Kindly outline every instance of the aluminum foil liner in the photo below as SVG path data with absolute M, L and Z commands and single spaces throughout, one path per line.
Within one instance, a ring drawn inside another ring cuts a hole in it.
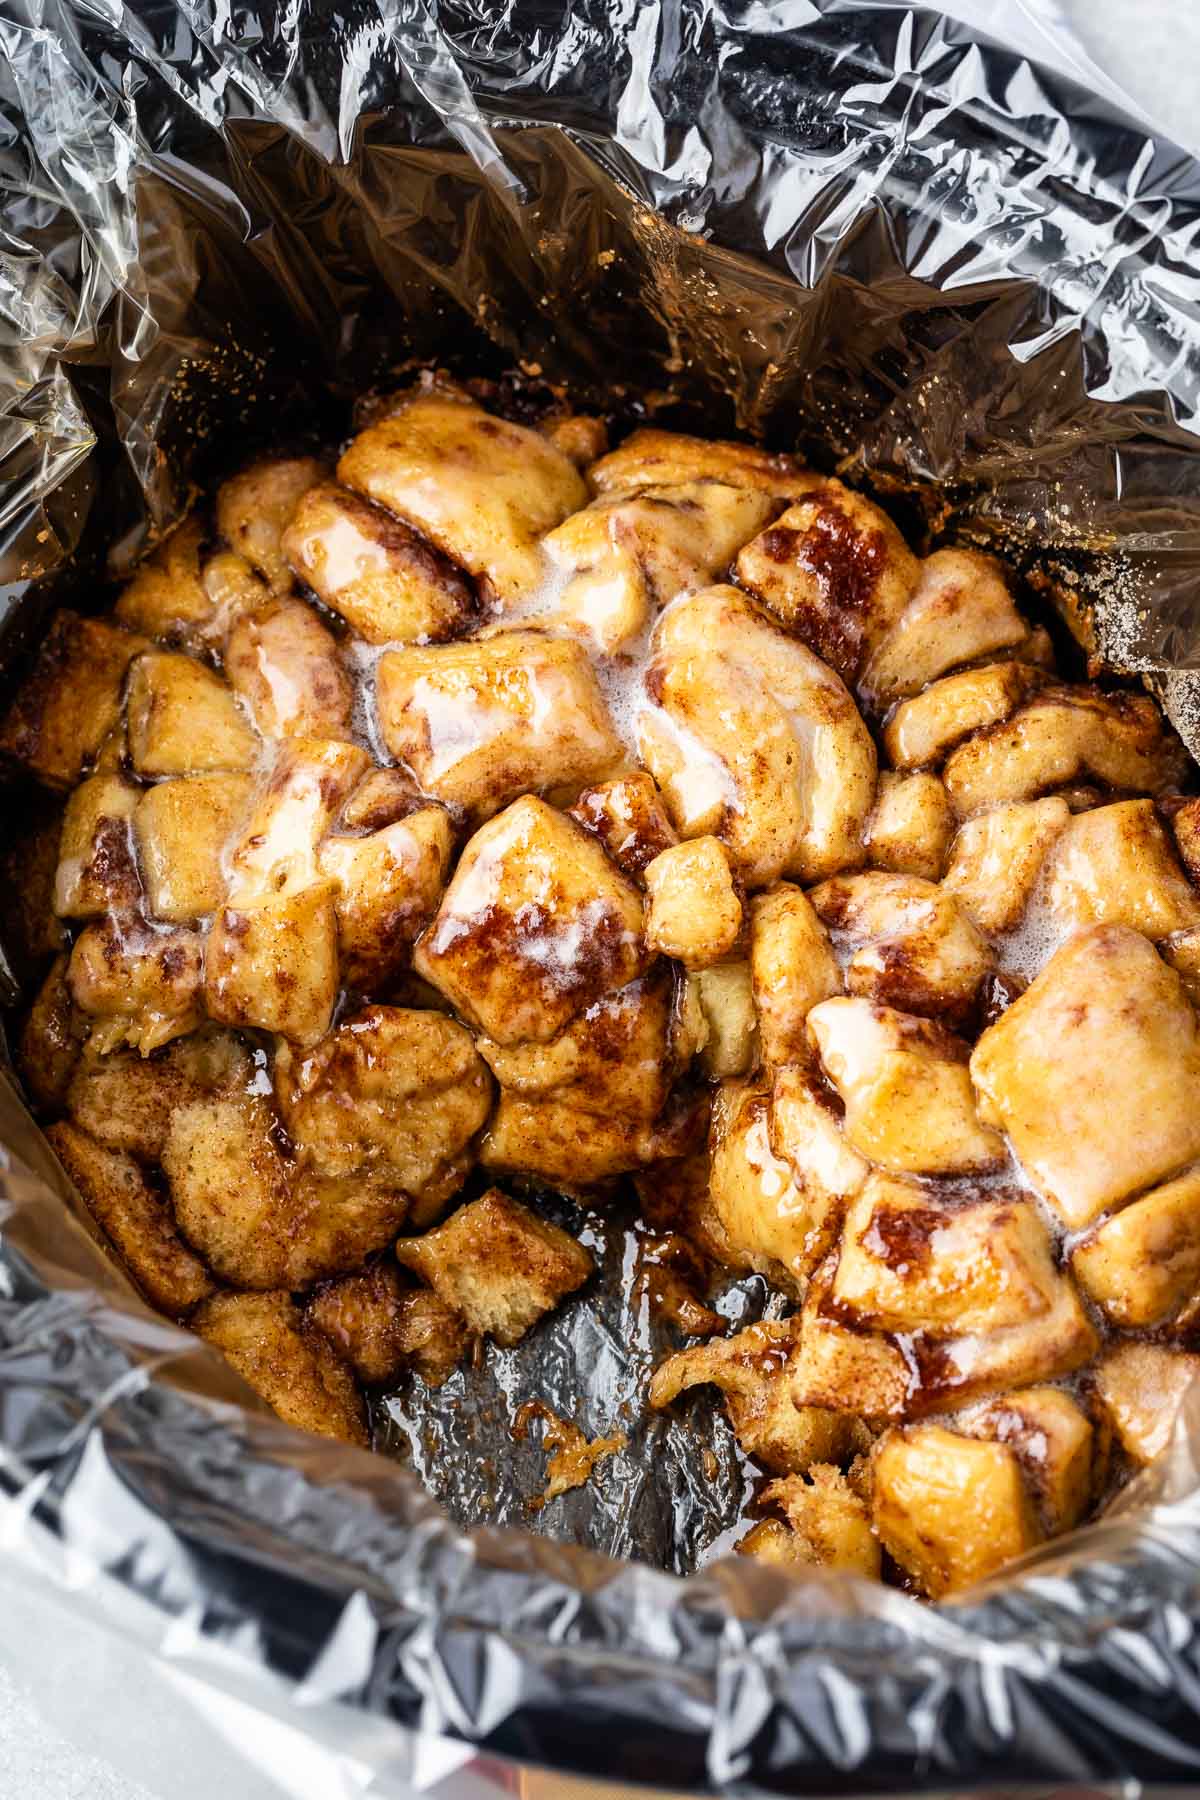
M 794 447 L 890 494 L 912 531 L 993 538 L 1060 603 L 1109 667 L 1148 676 L 1192 748 L 1200 750 L 1200 168 L 1090 94 L 932 11 L 849 0 L 585 0 L 568 10 L 520 0 L 187 1 L 7 0 L 0 29 L 0 653 L 11 682 L 53 599 L 87 607 L 204 482 L 259 443 L 346 432 L 353 397 L 418 356 L 566 382 L 579 401 Z M 191 1684 L 216 1727 L 294 1794 L 397 1793 L 438 1785 L 458 1798 L 513 1787 L 502 1760 L 679 1789 L 868 1794 L 1194 1786 L 1200 1751 L 1200 1401 L 1188 1405 L 1168 1456 L 1125 1491 L 1115 1513 L 955 1604 L 935 1609 L 842 1575 L 795 1579 L 720 1555 L 741 1509 L 747 1476 L 719 1409 L 646 1423 L 641 1395 L 662 1341 L 637 1286 L 620 1213 L 573 1215 L 598 1252 L 603 1280 L 526 1341 L 430 1394 L 416 1379 L 376 1405 L 378 1457 L 298 1435 L 271 1418 L 205 1347 L 146 1312 L 73 1211 L 68 1187 L 9 1081 L 0 1078 L 0 1543 L 70 1608 L 87 1609 Z M 537 1431 L 513 1444 L 515 1406 L 537 1395 L 589 1432 L 625 1430 L 630 1443 L 582 1488 L 531 1513 L 545 1473 Z M 760 1315 L 770 1296 L 751 1280 L 730 1286 L 721 1304 L 738 1321 Z M 988 17 L 998 41 L 1024 16 L 1021 0 L 995 0 Z

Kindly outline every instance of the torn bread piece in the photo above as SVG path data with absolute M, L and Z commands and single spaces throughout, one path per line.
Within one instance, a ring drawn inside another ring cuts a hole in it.
M 1195 1014 L 1178 975 L 1162 961 L 1146 938 L 1120 925 L 1098 925 L 1080 931 L 1056 952 L 1031 986 L 981 1036 L 971 1056 L 971 1074 L 984 1122 L 1005 1131 L 1028 1179 L 1074 1230 L 1200 1157 L 1200 1114 L 1190 1101 L 1191 1084 L 1200 1076 L 1200 1045 Z
M 787 1523 L 771 1517 L 758 1522 L 735 1546 L 736 1551 L 777 1567 L 824 1568 L 879 1579 L 881 1562 L 880 1545 L 874 1533 L 868 1508 L 842 1471 L 831 1463 L 812 1463 L 804 1473 L 784 1476 L 768 1484 L 759 1496 L 761 1503 L 778 1507 Z
M 884 770 L 880 773 L 875 804 L 866 828 L 867 859 L 872 868 L 938 882 L 945 869 L 947 854 L 954 832 L 954 813 L 942 782 L 930 773 L 902 774 Z
M 161 1156 L 179 1229 L 215 1272 L 232 1285 L 255 1290 L 301 1289 L 324 1277 L 351 1270 L 393 1241 L 409 1211 L 409 1196 L 393 1184 L 367 1173 L 347 1178 L 329 1177 L 284 1155 L 272 1109 L 262 1097 L 244 1092 L 196 1097 L 173 1110 Z
M 684 1156 L 701 1142 L 708 1117 L 708 1096 L 681 1089 L 673 1095 L 659 1116 L 648 1122 L 615 1114 L 603 1115 L 551 1098 L 529 1099 L 503 1088 L 480 1149 L 480 1163 L 486 1168 L 554 1186 L 567 1193 L 585 1193 L 611 1179 Z
M 472 1331 L 490 1335 L 505 1347 L 517 1343 L 538 1320 L 586 1282 L 595 1268 L 590 1253 L 570 1235 L 495 1188 L 463 1206 L 442 1225 L 418 1238 L 401 1238 L 396 1247 L 397 1257 L 465 1318 Z
M 148 1058 L 128 1050 L 116 1050 L 99 1056 L 86 1050 L 76 1064 L 64 1096 L 65 1110 L 73 1123 L 110 1148 L 123 1151 L 148 1164 L 159 1160 L 174 1109 L 204 1095 L 244 1088 L 255 1076 L 255 1055 L 243 1039 L 219 1026 L 207 1025 L 173 1040 Z
M 809 1027 L 826 1075 L 845 1104 L 845 1135 L 850 1146 L 883 1168 L 900 1173 L 941 1175 L 983 1173 L 998 1168 L 1004 1160 L 1004 1140 L 978 1118 L 968 1067 L 969 1046 L 935 1022 L 852 996 L 824 1001 L 809 1014 Z
M 279 1043 L 274 1060 L 274 1090 L 282 1119 L 298 1161 L 326 1178 L 373 1178 L 404 1191 L 424 1214 L 438 1212 L 460 1186 L 473 1161 L 472 1141 L 488 1117 L 492 1093 L 491 1078 L 466 1029 L 438 1011 L 370 1004 L 343 1017 L 332 1032 L 304 1051 Z
M 738 579 L 847 682 L 853 685 L 877 646 L 903 615 L 917 588 L 921 567 L 891 519 L 872 502 L 832 478 L 813 488 L 741 551 L 736 564 Z
M 790 1142 L 794 1157 L 781 1156 L 774 1147 L 772 1130 L 773 1100 L 772 1089 L 740 1081 L 723 1082 L 714 1097 L 710 1136 L 710 1204 L 723 1234 L 723 1260 L 730 1266 L 759 1271 L 777 1284 L 802 1293 L 806 1277 L 825 1255 L 838 1232 L 848 1193 L 863 1167 L 847 1147 L 841 1157 L 835 1139 L 824 1146 L 834 1154 L 808 1160 L 806 1153 L 815 1148 L 811 1130 L 803 1143 L 796 1125 L 797 1096 L 793 1095 Z M 836 1120 L 828 1120 L 833 1134 L 837 1132 Z
M 704 481 L 712 481 L 760 492 L 780 501 L 797 497 L 822 484 L 823 478 L 805 469 L 787 455 L 768 452 L 748 443 L 707 439 L 644 426 L 632 432 L 617 448 L 593 463 L 587 474 L 597 494 L 606 495 L 635 492 L 644 488 Z
M 922 691 L 950 670 L 1005 651 L 1019 651 L 1030 635 L 1030 627 L 1014 605 L 1002 565 L 995 558 L 970 549 L 941 549 L 920 562 L 917 584 L 903 612 L 875 647 L 860 680 L 861 691 L 877 710 Z
M 216 497 L 216 525 L 221 536 L 230 547 L 257 571 L 275 594 L 287 594 L 293 585 L 283 546 L 284 531 L 306 493 L 326 475 L 325 465 L 313 456 L 263 458 L 250 464 L 221 484 Z
M 811 881 L 863 863 L 863 834 L 875 795 L 876 758 L 873 742 L 849 692 L 835 672 L 735 587 L 718 586 L 678 601 L 661 616 L 652 637 L 653 658 L 644 678 L 645 703 L 636 720 L 640 755 L 661 789 L 676 830 L 686 839 L 711 834 L 721 839 L 746 886 L 764 886 L 786 875 Z
M 750 903 L 750 973 L 764 1059 L 769 1066 L 809 1060 L 812 1052 L 806 1022 L 812 1007 L 843 992 L 842 974 L 827 933 L 808 896 L 797 885 L 781 883 L 753 897 Z
M 801 1473 L 815 1463 L 836 1462 L 864 1447 L 869 1438 L 856 1418 L 830 1409 L 798 1407 L 791 1398 L 790 1370 L 795 1351 L 798 1321 L 793 1320 L 757 1322 L 728 1338 L 718 1339 L 680 1351 L 657 1366 L 650 1385 L 649 1404 L 660 1411 L 689 1389 L 712 1384 L 722 1391 L 733 1431 L 744 1451 L 767 1468 L 782 1474 Z
M 985 1578 L 1041 1541 L 1042 1533 L 1015 1451 L 1007 1444 L 976 1440 L 931 1423 L 889 1430 L 873 1452 L 873 1525 L 884 1547 L 929 1598 L 942 1598 Z
M 485 578 L 501 605 L 512 603 L 536 588 L 542 578 L 544 562 L 538 539 L 587 502 L 587 489 L 572 461 L 544 436 L 524 426 L 489 415 L 464 394 L 437 387 L 412 390 L 351 442 L 338 463 L 338 481 L 409 523 L 473 576 Z
M 721 961 L 734 950 L 742 930 L 742 905 L 726 850 L 715 837 L 699 837 L 665 849 L 643 871 L 647 894 L 646 941 L 651 950 L 680 961 L 687 969 L 699 969 Z
M 375 699 L 380 731 L 389 753 L 410 768 L 427 794 L 483 822 L 522 793 L 562 793 L 573 799 L 584 786 L 614 772 L 626 760 L 587 653 L 579 643 L 530 630 L 512 630 L 441 645 L 388 650 L 379 661 Z
M 960 1022 L 969 1015 L 981 984 L 993 965 L 993 953 L 954 896 L 918 877 L 874 871 L 836 877 L 810 891 L 811 904 L 826 927 L 836 932 L 849 953 L 844 972 L 848 992 L 912 1013 Z

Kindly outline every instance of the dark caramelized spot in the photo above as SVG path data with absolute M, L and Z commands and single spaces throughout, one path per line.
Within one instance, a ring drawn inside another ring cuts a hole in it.
M 432 959 L 452 953 L 460 979 L 473 985 L 501 965 L 514 968 L 524 996 L 535 993 L 541 1006 L 570 995 L 582 1009 L 621 982 L 627 971 L 629 933 L 621 913 L 598 898 L 591 906 L 586 922 L 571 916 L 563 921 L 552 909 L 537 902 L 527 902 L 513 911 L 492 902 L 467 920 L 449 914 L 437 922 L 425 944 L 425 954 Z M 562 955 L 564 934 L 570 938 L 570 956 Z
M 106 817 L 99 821 L 93 836 L 91 852 L 83 872 L 86 879 L 94 883 L 110 897 L 113 905 L 123 900 L 129 903 L 136 902 L 140 887 L 128 825 L 125 819 Z
M 927 1264 L 930 1257 L 932 1235 L 946 1223 L 946 1211 L 934 1206 L 917 1206 L 901 1208 L 879 1206 L 874 1209 L 869 1224 L 860 1241 L 865 1249 L 890 1269 L 903 1274 Z

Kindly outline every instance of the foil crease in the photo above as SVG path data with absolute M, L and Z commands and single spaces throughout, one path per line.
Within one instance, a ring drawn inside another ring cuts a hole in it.
M 586 0 L 567 10 L 521 0 L 291 0 L 288 5 L 10 0 L 0 19 L 0 660 L 15 672 L 54 595 L 85 605 L 179 514 L 193 489 L 258 443 L 345 430 L 353 398 L 418 356 L 543 374 L 586 403 L 648 405 L 660 422 L 751 432 L 890 493 L 926 534 L 985 537 L 1050 584 L 1109 668 L 1150 680 L 1193 750 L 1200 749 L 1200 167 L 1090 93 L 1004 49 L 1006 4 L 987 39 L 934 11 L 878 0 Z M 1200 1398 L 1189 1401 L 1169 1454 L 1125 1491 L 1112 1514 L 953 1605 L 934 1609 L 846 1576 L 795 1580 L 713 1553 L 741 1507 L 746 1475 L 719 1411 L 646 1426 L 634 1404 L 661 1343 L 630 1287 L 624 1236 L 600 1216 L 582 1220 L 606 1266 L 600 1296 L 432 1396 L 414 1383 L 377 1404 L 378 1437 L 410 1468 L 288 1431 L 203 1346 L 146 1311 L 75 1213 L 70 1190 L 9 1081 L 0 1076 L 0 1509 L 7 1549 L 33 1553 L 78 1603 L 115 1586 L 137 1604 L 141 1641 L 207 1683 L 214 1718 L 227 1696 L 341 1748 L 363 1793 L 436 1785 L 455 1764 L 431 1744 L 674 1789 L 896 1794 L 1087 1782 L 1111 1792 L 1189 1784 L 1200 1761 Z M 512 1446 L 513 1405 L 535 1394 L 592 1433 L 628 1428 L 632 1442 L 583 1488 L 531 1516 L 543 1466 L 536 1439 Z M 725 1310 L 748 1321 L 768 1300 L 753 1281 L 729 1287 Z

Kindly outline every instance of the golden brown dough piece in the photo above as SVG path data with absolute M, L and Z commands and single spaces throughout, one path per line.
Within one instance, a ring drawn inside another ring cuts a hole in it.
M 811 1011 L 808 1022 L 825 1073 L 845 1104 L 845 1133 L 848 1144 L 881 1167 L 903 1173 L 934 1175 L 982 1173 L 999 1167 L 1004 1157 L 1003 1140 L 978 1117 L 968 1067 L 969 1046 L 937 1023 L 859 998 L 845 997 L 825 1001 Z
M 49 1126 L 46 1135 L 100 1230 L 113 1246 L 128 1273 L 149 1302 L 171 1316 L 182 1317 L 214 1291 L 215 1284 L 205 1265 L 193 1254 L 178 1233 L 168 1204 L 130 1155 L 104 1145 L 68 1121 Z
M 325 476 L 325 466 L 313 456 L 288 458 L 268 458 L 257 461 L 223 483 L 216 496 L 216 521 L 221 537 L 261 575 L 276 594 L 287 594 L 293 583 L 282 546 L 283 533 L 305 493 Z
M 216 772 L 161 781 L 140 793 L 132 819 L 147 908 L 154 917 L 177 924 L 191 923 L 215 911 L 225 898 L 226 884 L 223 856 L 238 830 L 251 804 L 255 784 L 249 775 Z
M 648 1123 L 662 1112 L 675 1071 L 673 1046 L 674 982 L 669 969 L 660 963 L 651 973 L 596 1001 L 549 1043 L 501 1044 L 485 1036 L 477 1037 L 476 1046 L 503 1089 L 532 1100 L 548 1099 L 584 1112 Z
M 572 799 L 580 787 L 613 771 L 625 759 L 586 652 L 577 642 L 519 629 L 443 645 L 388 651 L 380 660 L 377 679 L 377 708 L 380 730 L 389 752 L 412 770 L 425 792 L 481 821 L 524 793 L 566 791 Z
M 75 941 L 66 978 L 74 1005 L 94 1019 L 89 1043 L 101 1055 L 126 1043 L 146 1056 L 172 1039 L 194 1030 L 202 1020 L 203 944 L 197 933 L 183 929 L 157 930 L 135 915 L 109 916 L 86 925 Z
M 1112 1346 L 1099 1361 L 1094 1377 L 1095 1394 L 1124 1451 L 1138 1465 L 1148 1464 L 1165 1451 L 1171 1440 L 1184 1399 L 1193 1390 L 1200 1372 L 1200 1356 L 1158 1344 L 1125 1341 Z
M 433 387 L 399 396 L 393 409 L 356 437 L 338 461 L 338 481 L 411 524 L 471 574 L 487 580 L 502 605 L 534 590 L 542 578 L 543 562 L 537 539 L 586 503 L 587 490 L 573 463 L 539 432 L 491 416 L 460 394 Z
M 794 498 L 821 484 L 822 478 L 800 467 L 790 456 L 768 452 L 746 443 L 701 438 L 654 428 L 639 428 L 588 470 L 589 478 L 597 493 L 610 495 L 691 482 L 712 481 L 762 492 L 778 500 Z
M 947 761 L 943 778 L 959 816 L 968 817 L 988 807 L 1023 800 L 1091 778 L 1113 788 L 1159 794 L 1172 788 L 1185 774 L 1186 760 L 1181 745 L 1167 737 L 1159 710 L 1147 694 L 1103 694 L 1087 688 L 1056 688 L 1029 701 L 1002 723 L 962 744 Z
M 232 1033 L 211 1025 L 174 1040 L 149 1058 L 130 1051 L 117 1051 L 104 1055 L 85 1054 L 77 1064 L 65 1094 L 65 1108 L 74 1124 L 111 1148 L 121 1150 L 148 1164 L 160 1160 L 172 1113 L 177 1107 L 205 1095 L 244 1087 L 253 1074 L 252 1054 L 244 1042 Z
M 22 1078 L 35 1103 L 50 1110 L 60 1106 L 77 1064 L 91 1024 L 73 1001 L 68 980 L 69 957 L 64 953 L 55 958 L 36 997 L 20 1034 L 17 1058 Z
M 250 1289 L 301 1288 L 324 1277 L 353 1269 L 395 1237 L 409 1210 L 409 1197 L 394 1185 L 368 1174 L 334 1178 L 289 1160 L 280 1151 L 275 1121 L 267 1102 L 254 1094 L 217 1095 L 187 1101 L 172 1113 L 161 1157 L 180 1230 L 219 1275 L 233 1285 Z
M 491 1334 L 500 1345 L 515 1345 L 538 1320 L 589 1278 L 594 1266 L 590 1253 L 566 1232 L 539 1217 L 495 1188 L 457 1210 L 444 1224 L 420 1237 L 400 1239 L 395 1250 L 400 1261 L 428 1283 L 443 1301 L 463 1315 L 473 1332 Z
M 1033 1305 L 1017 1323 L 962 1335 L 955 1326 L 924 1328 L 918 1336 L 874 1331 L 843 1315 L 832 1293 L 838 1265 L 835 1254 L 812 1275 L 803 1308 L 799 1348 L 791 1370 L 792 1396 L 797 1405 L 839 1408 L 879 1422 L 951 1410 L 980 1397 L 1073 1373 L 1092 1360 L 1100 1344 L 1070 1280 L 1060 1277 L 1049 1287 L 1043 1306 Z M 913 1234 L 919 1247 L 922 1233 Z
M 872 652 L 901 617 L 916 591 L 921 568 L 894 524 L 881 509 L 835 480 L 828 480 L 804 496 L 740 552 L 736 566 L 739 581 L 762 600 L 788 628 L 796 632 L 844 681 L 855 683 Z
M 848 1195 L 863 1180 L 865 1168 L 848 1148 L 839 1145 L 837 1119 L 822 1110 L 819 1116 L 826 1126 L 830 1142 L 822 1146 L 824 1156 L 815 1152 L 814 1134 L 811 1130 L 803 1143 L 803 1152 L 793 1159 L 777 1153 L 773 1146 L 771 1091 L 739 1080 L 720 1084 L 713 1103 L 709 1157 L 711 1158 L 709 1201 L 723 1234 L 723 1260 L 730 1266 L 758 1270 L 776 1284 L 802 1292 L 805 1279 L 829 1249 L 839 1226 Z M 794 1126 L 790 1141 L 793 1150 L 801 1151 L 794 1104 L 784 1123 Z
M 185 518 L 138 567 L 116 602 L 113 614 L 120 623 L 149 637 L 182 641 L 203 641 L 214 615 L 214 602 L 204 583 L 202 558 L 207 535 L 203 520 L 195 513 Z
M 954 895 L 964 911 L 984 933 L 1000 933 L 1015 928 L 1032 899 L 1048 853 L 1071 819 L 1069 804 L 1060 795 L 1036 800 L 1002 805 L 962 824 L 953 842 L 950 865 L 941 886 Z
M 1200 925 L 1200 901 L 1181 869 L 1170 840 L 1149 798 L 1101 806 L 1073 817 L 1055 842 L 1047 878 L 1047 907 L 1053 918 L 1073 928 L 1093 924 L 1122 924 L 1155 940 Z
M 368 1437 L 365 1409 L 352 1371 L 329 1340 L 307 1321 L 286 1292 L 254 1294 L 217 1294 L 203 1304 L 192 1318 L 193 1329 L 224 1356 L 233 1368 L 287 1424 L 366 1448 Z
M 427 1215 L 440 1209 L 462 1183 L 471 1162 L 471 1140 L 487 1118 L 493 1089 L 488 1072 L 465 1029 L 442 1013 L 374 1004 L 349 1015 L 317 1045 L 302 1054 L 283 1044 L 277 1047 L 274 1072 L 275 1093 L 283 1121 L 300 1162 L 327 1178 L 374 1178 L 407 1194 Z
M 873 1173 L 849 1209 L 831 1293 L 840 1318 L 885 1331 L 963 1336 L 1016 1326 L 1051 1311 L 1060 1282 L 1050 1238 L 1037 1206 L 1013 1192 L 988 1192 L 974 1199 L 942 1201 L 926 1186 Z
M 101 619 L 84 618 L 65 610 L 55 614 L 34 665 L 0 725 L 0 755 L 14 761 L 47 786 L 66 792 L 77 782 L 119 720 L 123 682 L 131 661 L 148 648 L 146 639 Z
M 320 871 L 336 884 L 335 904 L 342 981 L 362 991 L 379 991 L 405 967 L 415 940 L 435 910 L 446 885 L 455 837 L 448 813 L 440 806 L 424 806 L 361 836 L 329 835 L 322 841 L 317 858 Z
M 742 929 L 742 906 L 727 853 L 717 838 L 701 837 L 665 849 L 643 871 L 647 891 L 646 938 L 650 949 L 677 960 L 690 970 L 711 966 L 732 953 Z
M 643 771 L 635 771 L 584 790 L 569 810 L 569 814 L 597 837 L 617 867 L 633 879 L 641 878 L 649 864 L 664 850 L 679 842 L 653 779 Z
M 179 776 L 211 770 L 242 770 L 252 768 L 258 752 L 258 736 L 242 713 L 232 689 L 208 667 L 180 652 L 152 651 L 142 655 L 133 663 L 129 678 L 127 713 L 130 757 L 135 772 L 142 777 Z
M 1070 1529 L 1080 1521 L 1092 1499 L 1096 1436 L 1093 1425 L 1076 1400 L 1060 1387 L 1032 1387 L 1000 1398 L 964 1414 L 960 1423 L 972 1434 L 1009 1445 L 1015 1453 L 1043 1529 L 1049 1536 Z
M 750 969 L 765 1061 L 770 1065 L 810 1060 L 811 1045 L 807 1029 L 808 1014 L 816 1004 L 842 993 L 842 976 L 826 931 L 807 896 L 798 886 L 782 883 L 754 897 L 750 904 Z
M 316 1290 L 306 1305 L 306 1318 L 331 1341 L 365 1383 L 391 1382 L 410 1363 L 429 1386 L 441 1385 L 466 1354 L 471 1337 L 463 1317 L 430 1290 L 407 1287 L 398 1268 L 382 1260 L 364 1272 L 331 1281 Z
M 218 910 L 208 935 L 205 968 L 205 1003 L 212 1018 L 231 1025 L 273 1032 L 299 1045 L 315 1045 L 330 1027 L 338 990 L 336 886 L 328 881 L 274 897 L 250 899 Z
M 927 773 L 907 775 L 886 771 L 880 773 L 875 805 L 866 828 L 866 843 L 869 863 L 873 868 L 938 881 L 945 870 L 947 852 L 954 834 L 954 814 L 944 787 L 937 777 Z
M 467 630 L 476 620 L 479 605 L 470 582 L 455 564 L 387 510 L 332 482 L 311 487 L 299 503 L 284 534 L 281 548 L 291 567 L 329 608 L 341 616 L 369 644 L 441 642 Z
M 576 633 L 609 656 L 634 643 L 652 616 L 680 593 L 695 590 L 725 574 L 738 550 L 776 511 L 769 497 L 752 489 L 713 482 L 693 482 L 602 498 L 569 518 L 543 540 L 543 547 L 558 577 L 549 590 L 549 602 L 531 614 L 539 622 Z
M 876 645 L 861 678 L 860 689 L 877 709 L 919 692 L 952 669 L 1004 651 L 1014 652 L 1024 647 L 1031 634 L 1027 623 L 1013 604 L 1002 566 L 992 557 L 968 549 L 942 549 L 920 563 L 917 584 L 904 611 Z
M 968 1015 L 982 981 L 993 965 L 992 953 L 963 909 L 936 885 L 913 876 L 872 871 L 830 879 L 810 892 L 811 902 L 820 920 L 837 933 L 850 953 L 844 968 L 848 992 L 909 1012 L 960 1022 Z
M 337 642 L 312 608 L 297 600 L 284 599 L 236 620 L 225 643 L 224 666 L 228 680 L 244 704 L 258 731 L 266 738 L 285 736 L 338 738 L 348 736 L 353 695 L 350 680 L 342 664 Z
M 551 1184 L 568 1193 L 583 1193 L 613 1177 L 685 1156 L 702 1138 L 708 1115 L 707 1096 L 680 1091 L 669 1102 L 657 1119 L 647 1122 L 614 1114 L 604 1116 L 554 1099 L 529 1099 L 503 1089 L 481 1146 L 479 1162 L 486 1168 Z
M 966 738 L 962 760 L 972 764 L 982 753 L 974 746 L 975 736 L 1008 719 L 1029 696 L 1045 685 L 1048 678 L 1041 669 L 1009 661 L 980 666 L 947 676 L 897 706 L 889 716 L 883 732 L 884 749 L 897 768 L 906 771 L 940 765 Z M 1025 797 L 998 792 L 995 800 Z M 954 760 L 955 780 L 962 765 Z M 975 810 L 960 804 L 960 812 Z M 1061 712 L 1046 716 L 1060 719 Z M 1044 785 L 1058 785 L 1051 778 Z
M 1147 940 L 1122 925 L 1099 925 L 1080 932 L 1057 951 L 1029 989 L 981 1037 L 971 1057 L 971 1071 L 985 1121 L 1005 1130 L 1030 1181 L 1071 1228 L 1078 1228 L 1200 1156 L 1200 1111 L 1191 1102 L 1191 1089 L 1200 1075 L 1200 1046 L 1195 1015 L 1177 974 L 1163 963 Z
M 722 839 L 747 886 L 762 886 L 788 874 L 815 880 L 864 861 L 863 834 L 874 798 L 876 761 L 873 743 L 848 691 L 835 672 L 736 588 L 719 585 L 677 602 L 661 616 L 652 639 L 653 658 L 643 682 L 648 702 L 636 719 L 640 754 L 663 793 L 673 824 L 684 839 L 711 834 Z
M 1032 1548 L 1042 1536 L 1015 1452 L 1005 1444 L 974 1440 L 930 1423 L 887 1432 L 873 1455 L 873 1524 L 884 1546 L 926 1595 L 937 1599 L 995 1573 L 1005 1563 Z
M 87 919 L 136 907 L 142 891 L 133 849 L 131 823 L 138 798 L 137 790 L 117 776 L 98 774 L 82 782 L 72 793 L 64 811 L 54 889 L 54 911 L 60 918 Z
M 1110 1217 L 1072 1250 L 1071 1269 L 1088 1296 L 1102 1307 L 1113 1324 L 1128 1329 L 1157 1326 L 1183 1313 L 1188 1324 L 1196 1314 L 1200 1290 L 1200 1171 L 1193 1169 L 1132 1202 L 1122 1211 Z
M 529 795 L 483 826 L 466 845 L 437 913 L 415 948 L 413 968 L 448 998 L 465 1019 L 499 1043 L 548 1042 L 588 1005 L 639 976 L 649 961 L 642 933 L 642 896 L 614 866 L 594 838 L 570 818 Z

